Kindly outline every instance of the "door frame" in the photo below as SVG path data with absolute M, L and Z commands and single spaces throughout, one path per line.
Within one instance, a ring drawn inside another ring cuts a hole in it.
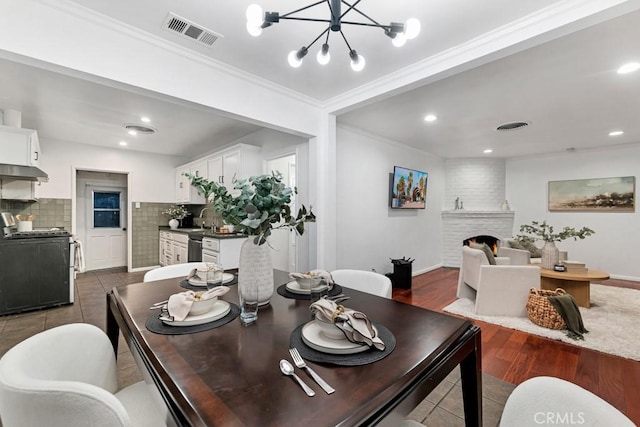
M 77 204 L 77 176 L 78 172 L 85 172 L 108 173 L 126 175 L 126 188 L 127 192 L 126 205 L 126 223 L 127 233 L 126 232 L 127 269 L 128 273 L 132 271 L 132 207 L 130 206 L 132 182 L 131 172 L 127 170 L 107 169 L 101 169 L 90 167 L 82 167 L 72 165 L 70 173 L 71 191 L 72 196 L 71 217 L 71 231 L 72 235 L 77 235 L 78 230 L 77 217 L 78 219 Z

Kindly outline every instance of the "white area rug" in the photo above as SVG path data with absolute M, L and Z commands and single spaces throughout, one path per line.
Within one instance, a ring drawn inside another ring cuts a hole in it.
M 466 298 L 459 299 L 446 307 L 444 311 L 522 331 L 541 336 L 635 360 L 640 360 L 640 291 L 631 289 L 591 284 L 591 309 L 580 307 L 584 325 L 589 332 L 584 335 L 586 340 L 574 340 L 566 337 L 566 331 L 552 330 L 535 325 L 527 318 L 519 318 L 499 316 L 483 316 L 474 314 L 474 303 Z

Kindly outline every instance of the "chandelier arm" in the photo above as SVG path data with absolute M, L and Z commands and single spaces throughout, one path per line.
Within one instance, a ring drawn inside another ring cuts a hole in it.
M 341 18 L 345 16 L 349 11 L 353 10 L 361 15 L 373 23 L 377 25 L 374 25 L 380 27 L 385 27 L 356 8 L 357 4 L 362 0 L 358 0 L 352 5 L 351 5 L 347 2 L 343 0 L 341 2 L 349 6 L 349 9 L 342 14 Z
M 330 27 L 326 27 L 328 28 L 326 29 L 315 38 L 306 48 L 308 49 L 312 46 L 326 33 L 327 33 L 327 41 L 328 39 L 328 35 Z
M 282 16 L 278 19 L 283 20 L 283 19 L 288 20 L 295 20 L 302 21 L 321 22 L 329 23 L 332 21 L 325 19 L 308 18 L 296 17 L 282 17 Z
M 322 0 L 317 2 L 301 8 L 285 14 L 279 17 L 282 19 L 288 16 L 298 12 L 303 11 L 310 8 L 318 5 L 325 2 L 327 0 Z
M 391 29 L 391 25 L 386 25 L 375 23 L 368 23 L 349 21 L 341 21 L 342 24 L 365 26 L 371 27 L 380 28 L 387 30 Z
M 339 31 L 345 43 L 348 48 L 349 52 L 353 51 L 345 36 L 342 30 L 341 30 Z

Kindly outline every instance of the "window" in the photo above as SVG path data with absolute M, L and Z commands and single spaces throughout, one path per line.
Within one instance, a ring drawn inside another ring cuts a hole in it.
M 120 217 L 121 213 L 120 208 L 120 192 L 99 192 L 95 191 L 93 194 L 93 223 L 94 228 L 120 228 Z

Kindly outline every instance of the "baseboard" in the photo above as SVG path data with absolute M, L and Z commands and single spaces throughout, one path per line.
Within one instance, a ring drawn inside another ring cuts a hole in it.
M 610 274 L 610 277 L 613 279 L 626 280 L 631 281 L 640 282 L 640 277 L 628 276 L 620 275 Z
M 412 271 L 412 277 L 429 272 L 443 267 L 443 265 L 444 264 L 440 263 L 426 268 L 425 269 L 417 270 Z
M 131 268 L 127 271 L 131 273 L 136 272 L 148 271 L 149 270 L 160 267 L 160 265 L 156 265 L 154 266 L 150 266 L 134 268 Z

